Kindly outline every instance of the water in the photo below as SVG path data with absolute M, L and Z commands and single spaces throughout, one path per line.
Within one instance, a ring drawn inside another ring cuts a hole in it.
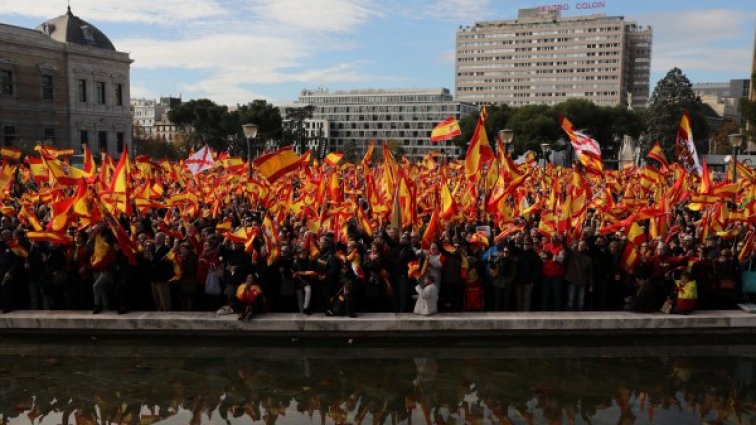
M 612 341 L 542 338 L 535 340 L 430 340 L 368 341 L 340 339 L 298 341 L 235 336 L 227 339 L 105 338 L 68 337 L 64 339 L 0 337 L 0 423 L 57 425 L 132 424 L 366 424 L 682 424 L 756 424 L 756 345 L 742 344 L 738 337 L 704 342 L 675 338 Z

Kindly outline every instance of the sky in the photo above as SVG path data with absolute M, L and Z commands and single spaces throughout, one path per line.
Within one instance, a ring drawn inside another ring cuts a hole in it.
M 623 17 L 653 28 L 651 87 L 674 66 L 680 67 L 692 82 L 716 82 L 749 77 L 756 21 L 756 2 L 748 0 L 604 0 L 605 7 L 584 11 L 575 7 L 583 1 L 486 0 L 69 0 L 73 13 L 97 27 L 109 37 L 119 51 L 129 52 L 134 62 L 131 68 L 131 97 L 181 96 L 185 100 L 206 97 L 220 104 L 233 105 L 263 99 L 271 102 L 296 100 L 302 89 L 328 88 L 332 90 L 446 87 L 453 91 L 455 34 L 460 25 L 473 25 L 476 21 L 516 18 L 518 9 L 553 4 L 567 5 L 564 17 L 596 13 Z M 1 23 L 31 28 L 66 12 L 67 0 L 3 0 L 0 15 Z

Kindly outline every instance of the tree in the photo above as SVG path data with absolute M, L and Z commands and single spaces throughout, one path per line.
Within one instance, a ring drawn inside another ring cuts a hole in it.
M 285 110 L 285 114 L 289 123 L 284 134 L 287 137 L 282 141 L 287 145 L 295 145 L 301 153 L 305 151 L 306 138 L 304 124 L 306 119 L 311 119 L 315 110 L 315 106 L 311 105 L 307 105 L 303 107 L 287 107 Z
M 723 124 L 712 136 L 710 140 L 709 153 L 719 155 L 726 155 L 730 154 L 732 149 L 728 137 L 731 134 L 738 133 L 739 129 L 737 123 L 733 120 L 726 120 Z
M 253 123 L 258 126 L 258 132 L 254 142 L 259 149 L 267 144 L 273 144 L 280 146 L 282 135 L 282 119 L 279 109 L 263 100 L 255 100 L 247 104 L 239 106 L 237 109 L 229 114 L 228 124 L 230 133 L 229 145 L 233 148 L 233 152 L 243 157 L 246 157 L 246 139 L 243 133 L 242 124 Z
M 395 159 L 399 160 L 406 152 L 401 142 L 397 140 L 392 139 L 385 142 L 388 146 Z
M 678 126 L 683 113 L 686 109 L 690 114 L 693 137 L 698 153 L 702 154 L 708 151 L 707 141 L 709 133 L 708 125 L 702 113 L 703 105 L 700 98 L 696 96 L 692 89 L 692 84 L 679 68 L 675 67 L 661 80 L 657 84 L 652 95 L 647 113 L 648 123 L 645 140 L 641 147 L 641 154 L 644 158 L 654 142 L 659 141 L 667 158 L 675 159 L 674 146 Z
M 227 127 L 228 123 L 227 115 L 228 107 L 219 105 L 208 99 L 198 99 L 186 102 L 172 109 L 168 114 L 169 120 L 180 127 L 193 147 L 198 148 L 205 144 L 216 150 L 225 150 L 230 133 Z
M 521 154 L 527 150 L 540 151 L 540 145 L 545 143 L 552 144 L 562 136 L 562 131 L 558 124 L 557 116 L 553 109 L 546 105 L 528 105 L 519 108 L 513 113 L 506 126 L 514 131 L 514 137 L 513 141 L 515 154 Z
M 487 106 L 488 117 L 485 123 L 486 133 L 493 148 L 494 146 L 498 131 L 506 128 L 512 114 L 517 110 L 503 103 L 502 105 L 495 105 Z M 466 150 L 476 128 L 480 112 L 476 112 L 464 118 L 459 123 L 460 125 L 461 135 L 454 139 L 455 144 L 461 148 L 463 152 Z
M 155 160 L 169 159 L 170 160 L 176 160 L 180 158 L 178 146 L 155 137 L 146 137 L 137 135 L 139 136 L 133 138 L 133 150 L 136 155 L 145 155 Z

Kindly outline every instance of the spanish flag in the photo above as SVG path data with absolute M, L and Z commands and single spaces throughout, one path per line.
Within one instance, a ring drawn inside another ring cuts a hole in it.
M 661 170 L 665 173 L 669 165 L 661 147 L 658 140 L 648 153 L 647 157 L 656 161 L 661 164 Z
M 0 157 L 14 161 L 18 161 L 22 155 L 22 151 L 16 148 L 10 147 L 0 147 Z
M 260 156 L 253 161 L 254 165 L 263 176 L 271 183 L 273 183 L 285 175 L 299 168 L 302 164 L 298 155 L 292 149 L 290 145 L 277 151 Z
M 330 152 L 327 156 L 326 155 L 325 162 L 333 167 L 336 167 L 339 162 L 340 162 L 344 155 L 343 153 L 334 152 Z
M 461 135 L 461 130 L 457 121 L 453 116 L 449 116 L 447 119 L 441 122 L 432 130 L 430 138 L 432 142 L 438 142 L 442 141 L 449 140 L 457 136 Z
M 464 165 L 465 169 L 465 174 L 467 178 L 471 178 L 477 176 L 482 166 L 483 162 L 485 162 L 484 156 L 485 146 L 491 151 L 486 132 L 483 119 L 479 117 L 474 133 L 470 142 L 466 153 Z

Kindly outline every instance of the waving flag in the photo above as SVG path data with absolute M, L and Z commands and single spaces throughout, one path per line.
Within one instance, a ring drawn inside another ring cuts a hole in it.
M 693 139 L 689 115 L 687 111 L 684 111 L 681 121 L 678 127 L 675 144 L 675 152 L 680 163 L 687 172 L 701 175 L 702 169 Z
M 186 165 L 192 174 L 195 175 L 205 170 L 211 169 L 215 164 L 213 157 L 212 152 L 206 144 L 204 147 L 189 157 L 185 162 Z
M 669 165 L 661 147 L 659 143 L 660 142 L 656 142 L 649 152 L 648 151 L 647 157 L 655 160 L 661 164 L 661 170 L 666 172 Z
M 441 122 L 435 126 L 431 133 L 431 138 L 430 136 L 432 142 L 438 142 L 442 141 L 449 140 L 457 136 L 461 135 L 461 130 L 457 121 L 453 116 L 449 116 L 447 119 Z
M 265 176 L 270 183 L 273 183 L 288 173 L 294 171 L 303 164 L 299 157 L 292 149 L 290 145 L 277 151 L 260 156 L 254 160 L 254 164 L 260 173 Z
M 601 175 L 603 172 L 603 164 L 601 158 L 601 151 L 598 142 L 587 135 L 580 131 L 574 130 L 572 123 L 564 116 L 560 114 L 560 123 L 563 129 L 568 136 L 577 155 L 578 160 L 582 163 L 589 173 Z

